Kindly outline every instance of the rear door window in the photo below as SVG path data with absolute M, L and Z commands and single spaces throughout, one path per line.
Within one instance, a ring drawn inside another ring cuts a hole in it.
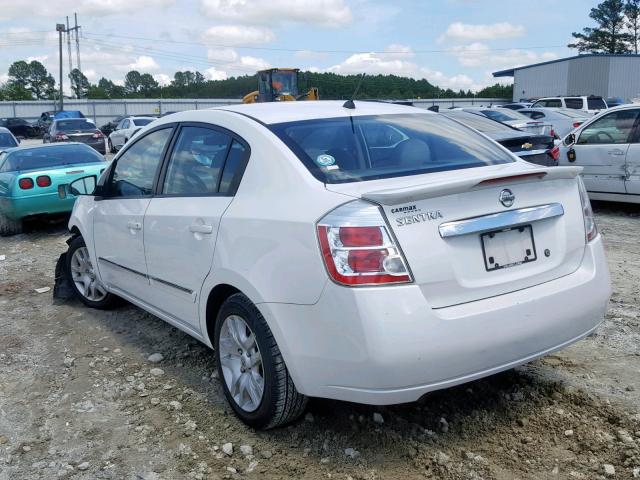
M 421 174 L 438 171 L 453 170 L 513 162 L 512 158 L 497 145 L 470 129 L 441 115 L 420 113 L 413 114 L 362 116 L 320 119 L 274 124 L 269 127 L 292 150 L 315 177 L 325 183 L 344 183 Z
M 584 108 L 583 107 L 583 99 L 581 98 L 565 98 L 565 104 L 566 108 L 579 110 Z
M 608 108 L 605 102 L 602 98 L 588 98 L 587 101 L 588 109 L 591 110 L 600 110 Z
M 177 142 L 168 165 L 162 193 L 166 195 L 185 195 L 200 196 L 217 194 L 220 181 L 231 139 L 229 135 L 213 129 L 197 127 L 182 127 Z

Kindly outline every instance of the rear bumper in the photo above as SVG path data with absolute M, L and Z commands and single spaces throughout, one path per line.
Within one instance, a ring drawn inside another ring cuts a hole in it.
M 602 322 L 611 292 L 609 273 L 600 236 L 588 245 L 580 268 L 570 275 L 517 292 L 446 308 L 431 310 L 418 285 L 375 288 L 345 288 L 329 282 L 317 304 L 305 305 L 263 303 L 259 305 L 273 332 L 298 390 L 308 395 L 371 404 L 393 404 L 415 401 L 428 392 L 466 382 L 523 364 L 573 343 L 591 332 Z
M 7 199 L 0 199 L 0 213 L 12 219 L 20 219 L 28 216 L 54 214 L 71 212 L 75 201 L 75 197 L 71 197 L 64 199 L 60 199 L 57 193 L 58 192 L 34 196 L 22 197 L 14 197 Z

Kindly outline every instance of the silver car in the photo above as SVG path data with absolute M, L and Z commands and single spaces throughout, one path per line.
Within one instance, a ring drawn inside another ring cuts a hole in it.
M 563 108 L 524 108 L 517 112 L 527 116 L 533 120 L 540 121 L 552 125 L 553 131 L 557 137 L 562 138 L 573 130 L 579 127 L 583 123 L 593 116 L 581 110 L 575 110 Z

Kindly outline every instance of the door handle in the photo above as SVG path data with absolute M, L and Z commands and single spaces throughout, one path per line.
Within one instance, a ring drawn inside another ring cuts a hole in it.
M 609 155 L 614 156 L 621 156 L 625 155 L 625 152 L 622 150 L 618 149 L 614 149 L 607 152 Z
M 127 227 L 132 230 L 142 230 L 142 225 L 140 222 L 128 221 L 127 223 Z
M 201 224 L 194 224 L 189 227 L 190 232 L 195 233 L 208 234 L 212 234 L 213 232 L 213 226 L 209 225 Z

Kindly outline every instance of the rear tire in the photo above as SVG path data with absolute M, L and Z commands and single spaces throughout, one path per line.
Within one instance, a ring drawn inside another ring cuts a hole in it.
M 0 236 L 9 236 L 18 234 L 23 232 L 23 223 L 21 219 L 12 219 L 0 213 Z
M 224 302 L 217 316 L 214 341 L 218 372 L 227 400 L 238 417 L 249 426 L 261 429 L 268 429 L 284 425 L 297 419 L 303 413 L 307 403 L 307 397 L 297 391 L 288 371 L 276 341 L 263 316 L 253 303 L 243 294 L 239 293 L 231 296 Z M 259 365 L 252 364 L 253 358 L 260 358 Z M 261 396 L 256 395 L 262 386 Z M 230 324 L 237 326 L 229 329 Z M 254 387 L 245 387 L 248 383 Z M 233 395 L 230 388 L 234 390 Z
M 66 258 L 66 273 L 68 277 L 69 283 L 75 296 L 86 305 L 92 308 L 107 310 L 118 306 L 121 302 L 120 298 L 110 293 L 101 285 L 94 272 L 94 268 L 84 240 L 81 236 L 77 236 L 70 243 Z

